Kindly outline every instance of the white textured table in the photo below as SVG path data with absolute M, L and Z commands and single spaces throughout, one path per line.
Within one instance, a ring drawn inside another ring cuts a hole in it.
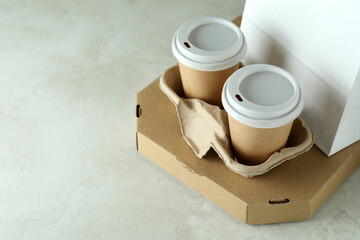
M 173 33 L 185 20 L 198 16 L 211 15 L 220 16 L 231 20 L 243 12 L 243 1 L 144 1 L 127 1 L 0 1 L 0 223 L 0 239 L 236 239 L 240 238 L 255 239 L 271 238 L 278 239 L 306 239 L 310 238 L 331 239 L 360 239 L 360 168 L 356 170 L 312 218 L 305 222 L 251 226 L 242 223 L 214 205 L 139 154 L 135 147 L 135 94 L 175 62 L 170 46 Z

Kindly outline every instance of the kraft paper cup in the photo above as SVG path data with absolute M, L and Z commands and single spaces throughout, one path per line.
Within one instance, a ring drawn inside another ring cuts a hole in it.
M 304 100 L 299 86 L 296 80 L 286 71 L 278 67 L 265 64 L 256 64 L 243 67 L 231 75 L 226 82 L 223 88 L 222 95 L 222 103 L 228 115 L 231 140 L 235 156 L 238 161 L 247 165 L 257 165 L 262 163 L 268 159 L 270 155 L 284 147 L 288 139 L 293 122 L 300 114 L 304 105 Z
M 185 97 L 201 99 L 211 104 L 221 106 L 221 94 L 223 86 L 227 78 L 235 71 L 239 68 L 240 62 L 246 52 L 247 46 L 245 38 L 239 27 L 229 21 L 220 18 L 210 17 L 201 17 L 189 21 L 183 24 L 174 35 L 172 45 L 172 50 L 179 63 L 179 66 Z

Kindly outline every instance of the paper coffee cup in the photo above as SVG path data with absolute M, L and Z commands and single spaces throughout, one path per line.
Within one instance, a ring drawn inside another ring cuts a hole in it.
M 228 115 L 231 140 L 235 156 L 239 162 L 249 165 L 255 165 L 260 164 L 267 160 L 272 154 L 285 146 L 294 120 L 300 115 L 304 105 L 304 100 L 299 86 L 296 80 L 285 70 L 275 66 L 264 64 L 256 64 L 243 67 L 231 75 L 225 83 L 222 93 L 222 103 Z
M 172 50 L 179 63 L 180 73 L 182 81 L 185 97 L 190 98 L 195 98 L 203 100 L 211 104 L 221 106 L 221 96 L 222 88 L 227 78 L 235 71 L 239 68 L 240 61 L 244 56 L 246 52 L 247 46 L 245 38 L 239 27 L 229 21 L 220 18 L 210 17 L 201 17 L 189 21 L 183 24 L 174 35 L 172 45 Z

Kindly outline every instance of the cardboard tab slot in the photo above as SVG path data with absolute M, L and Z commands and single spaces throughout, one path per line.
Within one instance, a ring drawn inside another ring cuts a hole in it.
M 278 198 L 276 199 L 272 199 L 268 201 L 270 205 L 271 204 L 284 204 L 289 202 L 291 201 L 287 198 Z
M 138 119 L 141 115 L 141 108 L 139 104 L 137 104 L 136 109 L 136 116 Z

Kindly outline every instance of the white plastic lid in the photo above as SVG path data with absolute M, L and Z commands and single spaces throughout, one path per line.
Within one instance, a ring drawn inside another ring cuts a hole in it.
M 285 70 L 275 66 L 264 64 L 253 64 L 241 68 L 232 74 L 227 80 L 223 88 L 222 95 L 222 103 L 225 109 L 231 117 L 242 123 L 252 127 L 261 128 L 270 128 L 279 127 L 289 123 L 299 116 L 304 106 L 304 100 L 299 86 L 296 80 Z
M 233 66 L 241 61 L 245 54 L 247 49 L 247 45 L 244 36 L 239 27 L 229 21 L 220 18 L 212 17 L 202 17 L 200 18 L 196 18 L 183 24 L 174 35 L 172 45 L 172 51 L 177 60 L 183 64 L 191 68 L 204 71 L 219 71 Z

